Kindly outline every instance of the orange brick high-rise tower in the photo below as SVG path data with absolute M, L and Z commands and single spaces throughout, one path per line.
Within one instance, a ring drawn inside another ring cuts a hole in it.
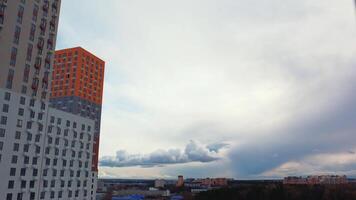
M 52 75 L 51 94 L 50 103 L 52 107 L 84 117 L 95 120 L 95 132 L 93 151 L 92 170 L 97 176 L 98 168 L 98 157 L 100 133 L 101 112 L 102 108 L 103 85 L 105 65 L 104 61 L 84 49 L 80 47 L 76 47 L 74 48 L 59 50 L 55 52 L 55 56 L 54 67 Z

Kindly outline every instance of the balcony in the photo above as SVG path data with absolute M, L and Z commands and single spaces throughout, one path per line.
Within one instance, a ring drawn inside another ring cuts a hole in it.
M 40 24 L 40 29 L 43 31 L 47 30 L 46 29 L 46 25 L 47 27 L 46 21 L 42 21 L 41 26 Z
M 47 48 L 52 50 L 53 48 L 53 39 L 51 38 L 50 37 L 47 41 Z
M 37 57 L 36 60 L 34 67 L 37 69 L 40 69 L 41 67 L 41 63 L 42 61 L 40 57 Z
M 53 12 L 57 13 L 58 9 L 58 3 L 57 2 L 53 2 L 52 5 Z
M 37 48 L 41 50 L 43 50 L 44 43 L 44 39 L 43 38 L 39 38 L 37 45 Z
M 34 81 L 32 84 L 31 88 L 34 90 L 37 90 L 38 88 L 38 81 Z
M 50 22 L 50 29 L 51 31 L 55 31 L 56 27 L 56 20 L 53 16 Z
M 45 64 L 48 65 L 52 64 L 51 63 L 51 56 L 49 55 L 47 55 L 45 60 Z
M 42 6 L 43 11 L 47 13 L 49 9 L 49 2 L 50 1 L 46 0 L 44 2 L 43 8 Z

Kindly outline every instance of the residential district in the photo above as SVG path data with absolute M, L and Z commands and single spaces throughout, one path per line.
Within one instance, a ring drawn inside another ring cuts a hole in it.
M 331 175 L 317 175 L 319 176 L 296 177 L 287 177 L 282 180 L 277 179 L 275 180 L 237 180 L 226 178 L 208 178 L 196 179 L 190 178 L 186 179 L 182 176 L 178 176 L 176 180 L 163 180 L 165 179 L 147 180 L 119 179 L 99 179 L 97 191 L 97 200 L 141 200 L 145 199 L 158 200 L 169 200 L 192 199 L 202 193 L 221 189 L 236 188 L 243 185 L 247 185 L 250 187 L 254 185 L 274 185 L 295 186 L 299 185 L 312 186 L 323 185 L 327 186 L 336 185 L 344 186 L 342 185 L 354 184 L 354 179 L 349 179 L 345 176 Z

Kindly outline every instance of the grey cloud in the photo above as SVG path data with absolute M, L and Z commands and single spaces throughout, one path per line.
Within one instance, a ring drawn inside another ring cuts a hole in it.
M 228 147 L 229 145 L 230 144 L 222 143 L 213 143 L 208 145 L 207 146 L 207 147 L 210 151 L 218 153 L 219 151 L 225 147 Z
M 155 151 L 149 154 L 142 155 L 140 154 L 130 154 L 123 150 L 118 150 L 115 157 L 109 156 L 103 157 L 100 161 L 100 166 L 105 167 L 129 167 L 133 166 L 150 167 L 166 165 L 175 164 L 197 162 L 206 163 L 215 161 L 220 158 L 214 152 L 207 148 L 199 145 L 195 141 L 191 141 L 185 146 L 184 152 L 178 149 L 160 150 Z
M 253 175 L 257 176 L 265 172 L 273 169 L 285 163 L 292 161 L 302 161 L 305 157 L 322 153 L 329 153 L 346 152 L 353 153 L 352 149 L 356 147 L 356 103 L 356 95 L 351 91 L 355 91 L 356 87 L 350 85 L 346 90 L 350 92 L 344 96 L 344 100 L 338 102 L 334 102 L 330 108 L 311 119 L 309 116 L 303 116 L 306 118 L 298 119 L 289 124 L 285 128 L 274 130 L 274 133 L 270 133 L 268 138 L 254 138 L 254 141 L 249 141 L 245 144 L 232 149 L 229 156 L 232 161 L 232 166 L 236 173 L 235 176 L 249 176 Z M 348 163 L 344 165 L 337 163 L 330 163 L 325 169 L 335 172 L 349 170 L 353 170 L 356 163 Z M 356 76 L 356 69 L 349 72 L 351 75 L 347 81 L 355 80 Z M 323 166 L 318 166 L 317 162 L 312 164 L 317 168 L 323 169 Z M 314 149 L 318 149 L 317 153 Z

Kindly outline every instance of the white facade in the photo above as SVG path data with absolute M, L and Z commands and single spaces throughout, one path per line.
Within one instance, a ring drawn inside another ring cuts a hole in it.
M 96 184 L 97 175 L 91 171 L 92 147 L 95 121 L 48 107 L 48 104 L 23 95 L 6 90 L 0 89 L 1 106 L 0 117 L 0 174 L 1 178 L 0 183 L 0 199 L 9 200 L 26 199 L 95 199 L 96 191 Z
M 47 120 L 48 124 L 45 142 L 44 157 L 42 163 L 42 173 L 40 179 L 42 183 L 40 186 L 40 199 L 95 199 L 95 188 L 92 189 L 92 183 L 94 179 L 91 169 L 93 138 L 95 122 L 92 120 L 51 108 L 49 108 L 48 116 Z

